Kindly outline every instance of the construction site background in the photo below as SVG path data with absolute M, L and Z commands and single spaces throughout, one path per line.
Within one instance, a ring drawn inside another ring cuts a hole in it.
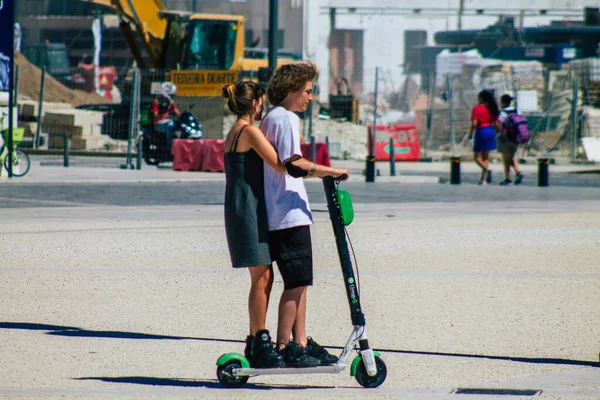
M 477 93 L 484 88 L 494 90 L 497 98 L 506 92 L 515 97 L 519 109 L 528 119 L 532 140 L 522 148 L 521 157 L 564 157 L 575 161 L 587 159 L 581 139 L 600 137 L 600 58 L 592 58 L 572 61 L 559 70 L 549 70 L 537 62 L 517 62 L 482 59 L 477 52 L 453 53 L 442 52 L 439 56 L 437 72 L 428 74 L 405 74 L 402 68 L 378 68 L 377 97 L 374 88 L 364 87 L 361 97 L 345 90 L 342 94 L 352 99 L 347 103 L 350 110 L 334 109 L 327 99 L 321 99 L 302 119 L 302 136 L 304 141 L 329 141 L 331 158 L 350 159 L 364 159 L 367 154 L 367 127 L 376 118 L 378 124 L 414 124 L 418 134 L 422 157 L 442 159 L 455 155 L 470 156 L 472 150 L 460 145 L 468 129 L 471 110 L 476 104 Z M 142 95 L 136 106 L 138 112 L 132 113 L 131 108 L 115 107 L 114 101 L 96 94 L 67 88 L 46 73 L 42 100 L 40 108 L 41 71 L 17 53 L 19 97 L 15 116 L 27 136 L 21 146 L 32 148 L 35 135 L 40 137 L 37 148 L 59 156 L 67 139 L 69 151 L 128 157 L 137 156 L 137 141 L 139 128 L 139 109 L 149 106 L 153 96 L 146 84 L 140 88 Z M 227 111 L 224 101 L 220 103 L 213 98 L 175 96 L 181 110 L 190 109 L 203 125 L 206 139 L 222 139 L 236 119 Z M 376 70 L 366 70 L 364 82 L 375 82 Z M 162 74 L 158 71 L 145 70 L 140 75 Z M 131 95 L 125 91 L 120 95 L 127 100 Z

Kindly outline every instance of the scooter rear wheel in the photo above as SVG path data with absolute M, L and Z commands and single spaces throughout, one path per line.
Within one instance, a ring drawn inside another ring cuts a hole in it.
M 222 385 L 229 388 L 240 387 L 244 385 L 248 381 L 249 377 L 247 376 L 233 376 L 233 369 L 242 368 L 241 364 L 237 360 L 233 360 L 221 365 L 219 365 L 217 369 L 217 378 Z
M 366 388 L 375 388 L 381 385 L 385 380 L 387 376 L 387 369 L 386 365 L 382 359 L 378 357 L 375 357 L 375 361 L 377 369 L 377 372 L 375 376 L 369 376 L 365 366 L 361 359 L 361 361 L 357 367 L 356 371 L 355 378 L 360 385 Z

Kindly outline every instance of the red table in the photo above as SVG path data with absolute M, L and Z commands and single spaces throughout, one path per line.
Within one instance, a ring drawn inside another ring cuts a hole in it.
M 320 143 L 315 143 L 315 147 L 316 159 L 315 163 L 323 165 L 330 167 L 331 165 L 328 150 L 327 144 L 323 142 L 318 142 Z M 312 161 L 311 150 L 311 143 L 301 143 L 301 151 L 305 159 Z
M 180 139 L 173 139 L 172 154 L 174 156 L 172 169 L 179 171 L 197 171 L 220 172 L 224 172 L 224 162 L 223 158 L 225 142 L 224 140 L 202 140 Z
M 223 157 L 225 144 L 225 140 L 204 140 L 174 139 L 172 147 L 173 163 L 172 170 L 183 171 L 197 171 L 224 172 L 224 162 Z M 330 166 L 330 162 L 328 150 L 326 143 L 315 143 L 316 159 L 315 163 Z M 311 143 L 304 143 L 300 145 L 303 157 L 311 161 Z

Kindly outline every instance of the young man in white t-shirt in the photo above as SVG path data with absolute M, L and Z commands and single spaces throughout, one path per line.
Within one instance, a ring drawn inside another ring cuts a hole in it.
M 269 242 L 272 259 L 276 261 L 284 283 L 284 288 L 279 305 L 277 340 L 277 348 L 283 355 L 286 366 L 299 367 L 333 364 L 338 360 L 306 334 L 306 319 L 307 287 L 312 285 L 313 281 L 312 247 L 309 227 L 312 223 L 312 217 L 303 178 L 312 176 L 317 177 L 331 176 L 346 179 L 349 174 L 347 169 L 332 168 L 316 164 L 302 157 L 300 142 L 300 119 L 294 112 L 304 112 L 313 98 L 313 81 L 317 75 L 317 67 L 311 62 L 305 61 L 282 66 L 275 71 L 267 89 L 268 100 L 273 107 L 262 120 L 260 128 L 275 148 L 281 161 L 287 169 L 287 174 L 280 174 L 265 163 L 264 175 L 265 195 L 269 228 Z

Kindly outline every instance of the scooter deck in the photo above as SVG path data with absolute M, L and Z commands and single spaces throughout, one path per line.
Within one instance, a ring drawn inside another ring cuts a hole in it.
M 346 364 L 337 365 L 332 365 L 327 366 L 307 367 L 297 368 L 293 367 L 271 368 L 240 368 L 232 370 L 235 376 L 243 376 L 274 375 L 306 374 L 313 374 L 340 373 L 344 371 L 346 367 Z

